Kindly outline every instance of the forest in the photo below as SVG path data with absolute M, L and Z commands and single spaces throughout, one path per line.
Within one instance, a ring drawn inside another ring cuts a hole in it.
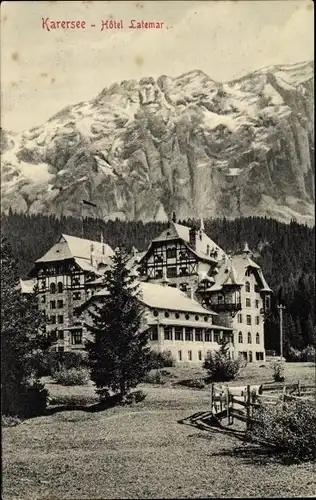
M 266 349 L 273 349 L 279 352 L 279 321 L 277 304 L 285 304 L 284 318 L 285 352 L 291 347 L 300 350 L 315 343 L 315 228 L 292 221 L 289 225 L 273 219 L 264 217 L 248 217 L 232 220 L 224 219 L 214 219 L 204 220 L 205 231 L 224 251 L 235 253 L 242 250 L 246 240 L 253 254 L 253 258 L 261 267 L 269 285 L 273 290 L 271 313 L 266 317 L 265 324 Z M 62 233 L 94 240 L 100 240 L 102 231 L 104 239 L 113 249 L 122 244 L 129 252 L 134 245 L 139 251 L 145 250 L 153 239 L 168 226 L 167 222 L 151 222 L 111 220 L 107 221 L 90 218 L 78 219 L 71 217 L 58 218 L 52 215 L 29 215 L 14 213 L 10 210 L 8 214 L 1 214 L 2 232 L 7 238 L 12 247 L 13 254 L 16 259 L 21 277 L 26 277 L 36 259 L 42 256 L 57 240 Z M 198 223 L 192 219 L 178 222 L 188 225 Z

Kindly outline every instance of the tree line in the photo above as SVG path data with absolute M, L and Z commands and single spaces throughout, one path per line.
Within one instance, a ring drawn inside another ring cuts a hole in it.
M 242 250 L 246 240 L 253 253 L 253 258 L 262 268 L 266 279 L 273 292 L 271 313 L 266 317 L 265 328 L 266 348 L 279 350 L 279 323 L 277 303 L 285 304 L 284 321 L 285 353 L 291 346 L 300 350 L 307 346 L 315 343 L 315 229 L 292 221 L 289 225 L 267 217 L 248 217 L 233 220 L 225 219 L 209 219 L 204 221 L 205 231 L 224 251 L 234 253 Z M 102 233 L 105 241 L 113 248 L 124 245 L 129 252 L 133 246 L 140 251 L 145 250 L 153 239 L 168 227 L 168 223 L 155 221 L 151 222 L 113 220 L 105 221 L 87 217 L 82 220 L 71 217 L 58 218 L 53 215 L 30 215 L 15 213 L 10 210 L 9 214 L 2 214 L 2 232 L 7 238 L 12 248 L 13 255 L 18 260 L 18 271 L 21 277 L 26 277 L 36 259 L 42 256 L 57 240 L 62 233 L 99 241 Z M 187 225 L 198 224 L 198 221 L 190 220 L 178 221 Z

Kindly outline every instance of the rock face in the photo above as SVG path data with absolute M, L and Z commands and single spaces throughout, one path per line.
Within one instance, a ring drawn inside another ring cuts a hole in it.
M 217 83 L 201 71 L 192 71 L 175 78 L 163 77 L 118 82 L 101 92 L 95 99 L 65 108 L 43 125 L 19 134 L 2 131 L 1 137 L 2 161 L 2 209 L 37 213 L 79 216 L 81 199 L 91 200 L 98 207 L 84 213 L 106 219 L 118 217 L 124 219 L 165 220 L 174 210 L 179 218 L 264 215 L 286 221 L 295 218 L 300 222 L 314 224 L 314 125 L 313 62 L 305 62 L 300 64 L 268 67 L 227 83 Z

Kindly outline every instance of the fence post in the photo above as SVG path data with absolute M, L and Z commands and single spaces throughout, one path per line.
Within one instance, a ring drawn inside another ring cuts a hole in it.
M 247 431 L 250 427 L 250 416 L 251 400 L 250 385 L 247 385 L 247 399 L 246 403 L 247 403 L 246 409 L 246 413 L 247 419 L 246 425 Z
M 226 407 L 227 413 L 228 425 L 230 425 L 230 411 L 229 406 L 230 398 L 229 389 L 227 386 L 226 393 Z
M 302 395 L 301 394 L 301 387 L 300 380 L 298 380 L 298 396 Z
M 212 404 L 211 411 L 215 413 L 216 413 L 215 401 L 214 396 L 214 383 L 212 383 L 211 388 L 211 398 Z

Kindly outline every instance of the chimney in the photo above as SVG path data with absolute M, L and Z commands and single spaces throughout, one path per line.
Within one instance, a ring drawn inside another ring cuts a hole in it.
M 191 247 L 195 250 L 196 250 L 196 229 L 193 227 L 191 227 L 189 231 L 189 243 Z
M 210 255 L 210 245 L 208 244 L 206 248 L 206 255 Z
M 173 211 L 172 216 L 172 222 L 175 223 L 176 223 L 176 215 L 175 211 Z
M 101 230 L 101 235 L 100 239 L 101 243 L 102 255 L 105 255 L 105 250 L 103 237 L 103 233 Z

